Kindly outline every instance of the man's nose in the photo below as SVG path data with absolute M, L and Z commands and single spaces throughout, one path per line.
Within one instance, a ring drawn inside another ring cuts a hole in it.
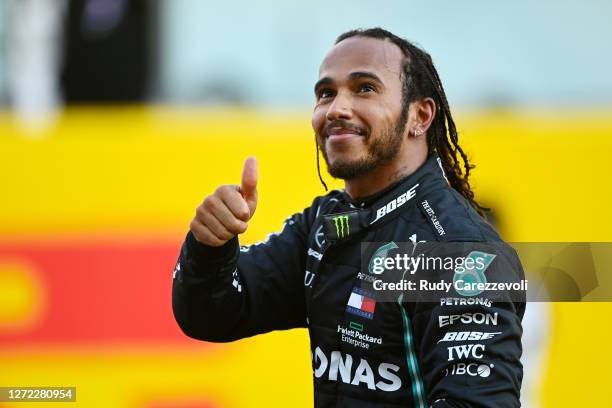
M 349 120 L 352 118 L 352 109 L 349 98 L 339 92 L 336 96 L 333 101 L 329 106 L 326 116 L 327 120 L 331 121 L 340 119 Z

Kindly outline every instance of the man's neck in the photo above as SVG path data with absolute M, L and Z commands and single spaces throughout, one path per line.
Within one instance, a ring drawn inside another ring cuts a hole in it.
M 427 156 L 427 152 L 416 155 L 405 161 L 394 159 L 389 163 L 378 167 L 365 175 L 349 180 L 345 180 L 345 192 L 353 199 L 358 199 L 373 195 L 385 189 L 403 178 L 415 172 L 426 160 Z

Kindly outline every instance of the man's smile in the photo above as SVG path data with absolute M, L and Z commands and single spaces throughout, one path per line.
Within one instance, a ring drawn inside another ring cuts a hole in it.
M 340 142 L 355 138 L 358 138 L 362 136 L 359 130 L 340 127 L 332 127 L 327 133 L 328 137 L 327 138 L 330 143 Z

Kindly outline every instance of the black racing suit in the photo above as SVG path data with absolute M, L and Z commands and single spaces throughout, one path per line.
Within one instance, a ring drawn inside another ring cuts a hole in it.
M 372 281 L 372 274 L 361 267 L 361 242 L 502 242 L 497 234 L 448 183 L 437 156 L 433 154 L 416 172 L 372 197 L 352 201 L 344 191 L 334 191 L 323 197 L 317 197 L 309 208 L 288 218 L 281 232 L 272 234 L 264 241 L 247 247 L 240 247 L 236 237 L 217 249 L 201 245 L 189 232 L 175 269 L 172 294 L 175 319 L 185 334 L 193 338 L 213 342 L 227 342 L 274 330 L 305 327 L 309 329 L 314 380 L 315 403 L 316 407 L 518 407 L 522 372 L 521 322 L 526 303 L 512 299 L 491 300 L 484 296 L 463 296 L 453 292 L 435 302 L 411 302 L 409 296 L 394 302 L 376 302 L 376 295 L 361 290 L 363 281 Z M 504 272 L 502 279 L 516 281 L 523 278 L 522 267 L 512 251 L 509 256 L 500 256 L 491 263 L 485 274 L 491 278 Z

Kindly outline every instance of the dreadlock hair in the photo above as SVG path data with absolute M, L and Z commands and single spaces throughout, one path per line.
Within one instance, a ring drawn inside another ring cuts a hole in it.
M 450 186 L 460 193 L 476 210 L 483 217 L 485 212 L 489 210 L 476 202 L 468 180 L 470 172 L 475 166 L 469 163 L 468 157 L 459 144 L 457 131 L 441 81 L 430 55 L 418 46 L 383 29 L 378 28 L 351 30 L 340 35 L 336 40 L 335 44 L 349 38 L 357 36 L 391 41 L 401 49 L 405 57 L 402 68 L 401 76 L 403 89 L 402 106 L 403 111 L 407 111 L 410 103 L 427 97 L 431 98 L 435 101 L 436 109 L 436 114 L 431 126 L 427 132 L 427 143 L 430 154 L 436 152 L 439 156 Z

